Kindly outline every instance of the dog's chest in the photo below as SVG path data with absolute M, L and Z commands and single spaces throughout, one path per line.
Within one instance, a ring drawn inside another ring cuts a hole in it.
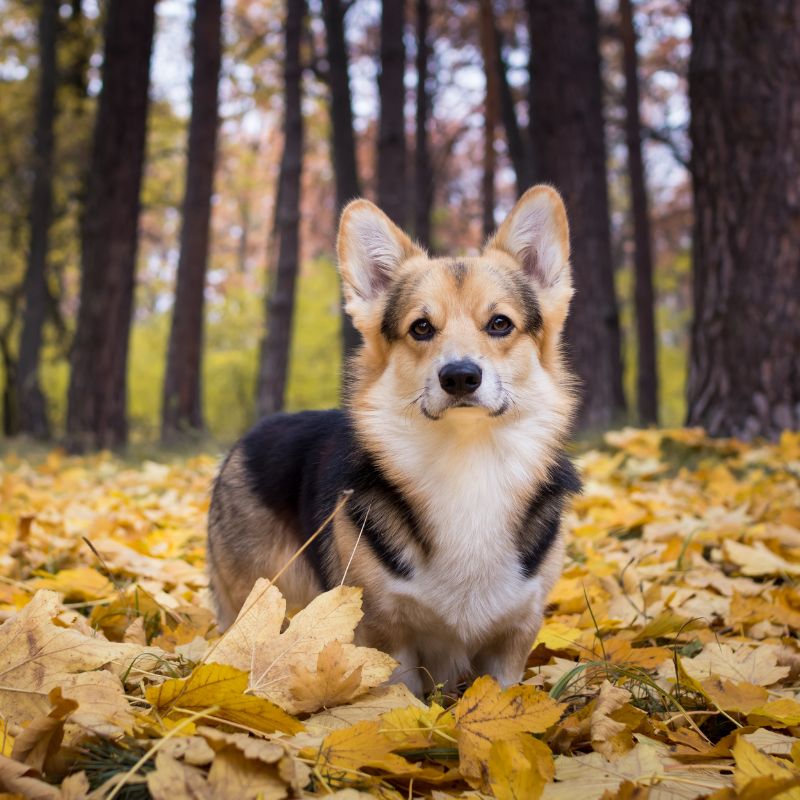
M 520 560 L 518 532 L 526 496 L 530 493 L 532 481 L 527 464 L 514 453 L 487 447 L 453 453 L 428 454 L 426 478 L 417 488 L 413 497 L 431 545 L 428 557 L 415 561 L 413 574 L 406 582 L 394 581 L 394 589 L 414 601 L 415 608 L 428 610 L 428 618 L 416 621 L 427 630 L 442 624 L 463 642 L 479 641 L 495 631 L 498 623 L 529 607 L 539 591 L 537 578 L 526 578 Z

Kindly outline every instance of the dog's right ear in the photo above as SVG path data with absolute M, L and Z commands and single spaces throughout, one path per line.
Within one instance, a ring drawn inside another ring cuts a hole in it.
M 351 201 L 345 208 L 340 221 L 337 242 L 338 264 L 343 283 L 346 309 L 358 327 L 358 318 L 368 311 L 390 284 L 393 272 L 407 259 L 422 252 L 375 204 L 363 199 Z

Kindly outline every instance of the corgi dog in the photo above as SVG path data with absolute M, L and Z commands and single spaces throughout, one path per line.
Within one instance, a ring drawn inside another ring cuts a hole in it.
M 351 392 L 345 409 L 273 415 L 261 421 L 231 449 L 215 481 L 209 515 L 210 582 L 221 630 L 233 623 L 257 577 L 273 578 L 339 507 L 336 513 L 276 583 L 291 605 L 298 608 L 342 582 L 363 587 L 364 616 L 357 631 L 357 641 L 389 653 L 400 663 L 393 677 L 419 695 L 443 682 L 451 691 L 461 679 L 488 673 L 505 687 L 520 680 L 543 617 L 547 596 L 560 573 L 565 549 L 559 522 L 568 496 L 580 490 L 580 481 L 563 448 L 574 407 L 574 380 L 562 362 L 560 339 L 572 293 L 567 215 L 560 195 L 547 185 L 528 190 L 478 257 L 431 258 L 373 204 L 361 198 L 350 203 L 341 216 L 337 248 L 346 309 L 364 340 L 354 360 Z

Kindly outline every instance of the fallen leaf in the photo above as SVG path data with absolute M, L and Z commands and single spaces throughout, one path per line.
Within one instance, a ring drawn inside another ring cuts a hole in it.
M 484 676 L 477 679 L 454 707 L 459 752 L 461 773 L 474 786 L 486 785 L 487 770 L 486 763 L 493 742 L 511 738 L 522 732 L 536 733 L 543 732 L 558 721 L 564 706 L 556 703 L 546 694 L 530 686 L 514 686 L 504 690 L 490 677 Z
M 64 722 L 78 707 L 78 702 L 62 698 L 60 687 L 55 687 L 49 694 L 48 699 L 52 707 L 48 715 L 32 720 L 16 738 L 11 757 L 43 774 L 47 772 L 47 766 L 58 750 L 63 738 Z
M 121 669 L 142 650 L 134 645 L 108 642 L 99 636 L 92 638 L 77 631 L 54 625 L 51 620 L 58 614 L 60 607 L 59 595 L 41 589 L 21 611 L 0 626 L 0 712 L 8 721 L 22 722 L 47 713 L 47 694 L 51 689 L 64 683 L 68 676 L 93 670 L 113 662 Z
M 313 712 L 319 709 L 345 704 L 366 691 L 368 687 L 362 686 L 362 663 L 352 669 L 340 642 L 334 640 L 325 645 L 318 655 L 316 669 L 312 671 L 301 664 L 290 667 L 292 677 L 289 690 L 297 712 Z
M 250 670 L 249 690 L 274 702 L 290 713 L 309 712 L 321 708 L 350 693 L 351 698 L 386 681 L 396 666 L 396 662 L 388 655 L 373 649 L 352 645 L 355 628 L 363 615 L 361 608 L 362 590 L 342 585 L 316 597 L 307 607 L 294 616 L 287 629 L 279 633 L 286 607 L 285 601 L 276 588 L 260 578 L 251 591 L 237 619 L 208 655 L 216 661 Z M 323 648 L 335 641 L 340 647 L 329 650 L 319 663 Z M 315 678 L 320 662 L 325 672 Z M 358 670 L 358 686 L 354 685 L 353 675 Z
M 60 794 L 58 789 L 42 780 L 38 777 L 39 773 L 34 769 L 25 764 L 5 756 L 0 755 L 0 791 L 20 796 L 29 800 L 59 800 Z
M 146 781 L 148 791 L 154 800 L 212 800 L 214 796 L 212 789 L 206 780 L 205 773 L 196 767 L 185 764 L 162 752 L 157 754 L 155 761 L 155 769 L 148 773 Z
M 545 744 L 528 735 L 519 735 L 514 739 L 497 741 L 491 745 L 488 762 L 489 782 L 493 795 L 498 800 L 536 800 L 542 795 L 545 785 L 553 780 L 555 772 L 552 754 Z
M 789 668 L 777 665 L 777 655 L 774 649 L 768 646 L 752 647 L 744 645 L 735 650 L 726 644 L 711 643 L 704 648 L 702 652 L 693 658 L 680 660 L 681 666 L 689 676 L 700 683 L 710 677 L 727 678 L 734 682 L 754 684 L 760 686 L 770 686 L 789 675 Z
M 175 711 L 183 714 L 196 712 L 215 707 L 214 716 L 250 727 L 263 732 L 283 731 L 287 733 L 297 733 L 303 729 L 302 725 L 268 700 L 246 694 L 248 678 L 246 673 L 229 666 L 216 664 L 204 664 L 195 668 L 188 678 L 170 680 L 146 690 L 146 699 L 151 705 L 163 712 Z
M 208 783 L 214 800 L 279 800 L 288 797 L 288 788 L 280 778 L 276 768 L 260 761 L 247 759 L 236 747 L 228 747 L 217 754 L 208 774 Z

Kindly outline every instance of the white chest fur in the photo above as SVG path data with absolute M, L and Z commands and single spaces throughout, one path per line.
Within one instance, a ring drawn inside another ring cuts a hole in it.
M 520 567 L 517 532 L 528 501 L 542 475 L 546 457 L 533 423 L 487 424 L 485 411 L 465 409 L 450 413 L 451 419 L 410 431 L 392 443 L 393 465 L 401 477 L 402 489 L 411 496 L 432 545 L 430 557 L 416 566 L 411 580 L 392 580 L 390 590 L 396 598 L 406 597 L 418 611 L 416 622 L 423 631 L 437 630 L 441 636 L 470 649 L 497 631 L 499 622 L 542 600 L 543 588 L 537 578 L 525 578 Z

